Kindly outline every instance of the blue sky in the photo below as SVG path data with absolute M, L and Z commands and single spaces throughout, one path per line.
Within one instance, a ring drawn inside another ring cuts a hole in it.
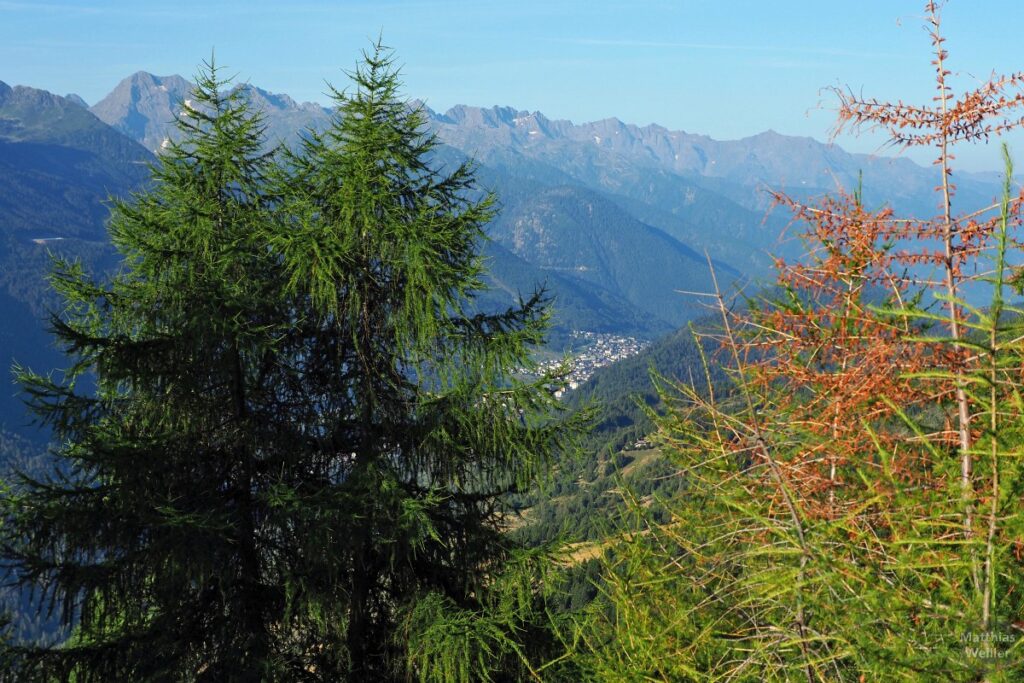
M 133 71 L 190 76 L 212 49 L 238 78 L 301 100 L 324 101 L 325 80 L 344 86 L 343 72 L 379 32 L 398 53 L 407 94 L 442 110 L 456 103 L 513 106 L 579 122 L 614 116 L 632 123 L 651 123 L 728 140 L 768 130 L 827 139 L 834 118 L 833 99 L 822 87 L 843 85 L 870 96 L 928 103 L 933 94 L 928 39 L 921 26 L 922 0 L 758 0 L 657 0 L 611 1 L 299 0 L 290 3 L 259 0 L 54 0 L 0 1 L 0 80 L 65 93 L 76 92 L 93 104 Z M 1020 28 L 1024 23 L 1024 3 L 1007 0 L 951 0 L 943 15 L 956 82 L 968 88 L 993 71 L 1024 70 Z M 998 149 L 991 145 L 959 152 L 961 168 L 976 170 L 998 167 Z M 879 148 L 879 136 L 842 137 L 837 142 L 847 149 L 870 152 Z M 1024 153 L 1024 135 L 1010 141 Z

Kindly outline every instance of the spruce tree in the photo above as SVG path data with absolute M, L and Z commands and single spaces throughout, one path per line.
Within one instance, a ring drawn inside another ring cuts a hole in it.
M 474 312 L 472 293 L 481 287 L 483 227 L 492 215 L 493 197 L 476 189 L 469 163 L 445 173 L 430 166 L 437 141 L 425 131 L 425 117 L 398 98 L 398 81 L 388 52 L 378 44 L 353 73 L 354 94 L 332 91 L 339 108 L 328 130 L 309 133 L 295 152 L 266 154 L 260 117 L 209 67 L 177 122 L 183 137 L 159 158 L 150 188 L 113 208 L 111 234 L 125 267 L 109 283 L 98 283 L 73 264 L 59 262 L 52 279 L 68 305 L 52 326 L 73 361 L 62 381 L 23 370 L 20 376 L 33 409 L 61 438 L 49 476 L 21 476 L 4 496 L 3 558 L 21 587 L 36 589 L 40 610 L 54 604 L 73 637 L 58 646 L 11 646 L 20 680 L 110 681 L 467 680 L 525 677 L 542 631 L 532 622 L 544 565 L 502 533 L 506 494 L 531 484 L 574 429 L 554 422 L 547 378 L 525 383 L 514 372 L 529 365 L 529 346 L 540 343 L 548 316 L 540 293 L 500 314 Z

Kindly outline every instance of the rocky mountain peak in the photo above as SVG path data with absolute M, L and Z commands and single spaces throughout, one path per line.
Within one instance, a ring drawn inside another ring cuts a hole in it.
M 121 81 L 112 92 L 92 107 L 90 111 L 103 121 L 143 144 L 150 151 L 158 151 L 167 136 L 167 128 L 175 118 L 175 112 L 187 98 L 193 86 L 180 75 L 157 76 L 141 70 Z
M 285 94 L 274 94 L 248 83 L 240 84 L 236 89 L 251 102 L 257 102 L 262 105 L 280 109 L 296 109 L 300 107 L 291 97 Z
M 173 124 L 183 102 L 187 102 L 194 85 L 179 75 L 157 76 L 141 70 L 121 81 L 112 92 L 90 109 L 99 118 L 142 144 L 151 151 L 157 152 L 178 134 Z M 298 103 L 288 95 L 272 93 L 247 82 L 234 86 L 249 103 L 252 108 L 264 114 L 270 144 L 292 140 L 307 127 L 322 128 L 329 119 L 330 110 L 314 103 Z

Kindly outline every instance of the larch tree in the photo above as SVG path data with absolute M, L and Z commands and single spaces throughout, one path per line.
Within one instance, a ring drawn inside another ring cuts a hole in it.
M 436 143 L 421 112 L 401 101 L 389 52 L 378 44 L 355 70 L 352 95 L 332 90 L 338 109 L 327 131 L 307 133 L 296 151 L 267 153 L 261 118 L 209 66 L 176 122 L 182 135 L 154 164 L 152 185 L 112 208 L 111 235 L 125 265 L 109 282 L 96 282 L 72 263 L 58 263 L 52 280 L 67 304 L 52 326 L 73 362 L 61 381 L 23 369 L 20 377 L 34 411 L 61 439 L 49 475 L 19 477 L 4 494 L 3 560 L 20 587 L 34 590 L 40 611 L 54 607 L 73 636 L 60 645 L 9 645 L 19 680 L 196 681 L 480 680 L 530 677 L 547 636 L 533 618 L 547 585 L 541 553 L 522 550 L 503 532 L 506 494 L 534 483 L 553 453 L 571 441 L 574 425 L 556 423 L 547 377 L 525 382 L 516 371 L 530 366 L 530 346 L 541 342 L 548 315 L 540 292 L 499 314 L 474 312 L 473 292 L 482 286 L 480 248 L 494 198 L 476 189 L 470 163 L 443 173 L 430 165 Z
M 899 217 L 891 208 L 868 209 L 857 191 L 811 204 L 776 194 L 803 229 L 809 252 L 798 262 L 779 261 L 775 286 L 747 307 L 733 307 L 720 292 L 715 296 L 721 324 L 703 335 L 720 342 L 718 360 L 730 369 L 733 385 L 728 396 L 686 385 L 662 383 L 668 405 L 656 438 L 689 483 L 666 524 L 649 521 L 643 533 L 626 535 L 607 565 L 605 598 L 581 632 L 583 664 L 597 680 L 822 681 L 1015 681 L 1024 678 L 1021 587 L 1024 583 L 1024 467 L 1024 401 L 1020 388 L 1024 362 L 1024 310 L 1020 305 L 1024 193 L 1014 186 L 1013 166 L 1005 146 L 1003 190 L 991 205 L 954 212 L 953 145 L 983 141 L 1023 125 L 1024 73 L 995 76 L 955 97 L 941 27 L 942 2 L 925 2 L 925 24 L 932 42 L 935 92 L 932 105 L 882 102 L 839 89 L 839 127 L 880 128 L 897 148 L 934 148 L 939 211 L 933 218 Z

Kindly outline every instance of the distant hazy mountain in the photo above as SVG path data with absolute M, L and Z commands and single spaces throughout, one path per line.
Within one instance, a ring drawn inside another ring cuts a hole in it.
M 679 322 L 674 308 L 663 306 L 678 288 L 708 289 L 705 268 L 695 266 L 707 253 L 728 273 L 756 279 L 771 274 L 772 255 L 795 256 L 803 246 L 784 231 L 790 218 L 781 211 L 765 216 L 770 197 L 766 188 L 781 189 L 803 198 L 832 192 L 839 186 L 853 190 L 863 178 L 863 194 L 870 207 L 885 200 L 904 213 L 929 216 L 935 210 L 935 171 L 907 160 L 854 154 L 810 138 L 784 136 L 771 131 L 739 140 L 725 141 L 654 125 L 637 126 L 614 119 L 578 124 L 508 107 L 484 108 L 460 105 L 441 113 L 426 109 L 431 125 L 448 148 L 461 158 L 472 157 L 481 163 L 480 175 L 500 196 L 506 209 L 490 230 L 503 246 L 544 273 L 582 286 L 599 285 L 604 291 L 666 321 Z M 91 111 L 154 151 L 170 134 L 175 110 L 188 96 L 189 83 L 180 77 L 157 77 L 141 72 L 126 79 Z M 304 127 L 322 128 L 331 113 L 326 109 L 246 84 L 238 87 L 265 116 L 271 140 L 291 143 Z M 972 209 L 989 203 L 998 190 L 992 178 L 965 174 L 957 176 L 959 206 Z M 570 206 L 584 190 L 591 193 L 590 205 L 603 207 L 596 223 Z M 649 240 L 652 230 L 675 239 L 664 244 Z M 666 261 L 657 267 L 623 267 L 660 258 Z
M 67 99 L 41 90 L 20 86 L 12 88 L 0 81 L 0 234 L 17 234 L 27 238 L 69 237 L 104 238 L 103 224 L 108 212 L 106 201 L 110 194 L 122 194 L 139 185 L 148 175 L 147 164 L 153 157 L 139 144 L 112 129 L 79 105 Z
M 510 107 L 481 108 L 458 105 L 444 113 L 430 112 L 445 141 L 484 160 L 514 151 L 521 156 L 546 162 L 574 176 L 590 177 L 615 192 L 615 171 L 625 165 L 635 168 L 654 169 L 698 182 L 705 191 L 712 191 L 759 211 L 767 205 L 767 196 L 756 189 L 762 186 L 804 193 L 831 192 L 838 186 L 854 190 L 862 173 L 867 201 L 889 199 L 897 209 L 932 212 L 935 204 L 930 192 L 936 183 L 934 169 L 917 165 L 908 159 L 848 153 L 836 145 L 822 143 L 812 138 L 785 136 L 770 130 L 741 140 L 719 141 L 706 136 L 670 130 L 658 125 L 638 126 L 614 119 L 578 124 L 563 120 L 550 120 L 539 112 L 518 111 Z M 992 190 L 991 179 L 981 174 L 957 174 L 962 200 L 967 204 L 989 200 Z M 610 173 L 603 179 L 594 176 L 603 169 Z
M 624 328 L 647 329 L 679 323 L 692 315 L 675 290 L 709 290 L 706 253 L 715 259 L 724 279 L 757 278 L 770 272 L 771 253 L 796 253 L 799 243 L 779 240 L 787 216 L 764 216 L 766 186 L 785 188 L 799 195 L 823 194 L 839 184 L 854 187 L 862 171 L 865 198 L 892 197 L 898 208 L 927 214 L 933 206 L 934 171 L 906 161 L 855 155 L 809 138 L 783 136 L 771 131 L 739 140 L 719 140 L 653 125 L 640 127 L 612 119 L 582 124 L 547 119 L 542 113 L 460 105 L 442 114 L 427 110 L 430 124 L 445 144 L 437 152 L 438 161 L 455 164 L 469 156 L 480 162 L 479 179 L 499 193 L 503 209 L 488 231 L 505 251 L 494 260 L 509 275 L 512 262 L 574 301 L 568 308 L 593 321 L 609 321 L 609 315 L 621 316 Z M 141 71 L 127 78 L 88 111 L 155 153 L 172 134 L 175 115 L 189 99 L 190 83 L 179 76 L 158 77 Z M 248 83 L 238 87 L 264 116 L 270 141 L 292 143 L 305 127 L 323 128 L 331 112 L 316 103 L 298 103 L 287 95 L 270 93 Z M 68 119 L 48 123 L 42 113 L 33 124 L 50 135 L 66 127 L 72 138 L 83 135 L 81 102 L 46 94 Z M 966 176 L 959 178 L 959 199 L 982 202 L 995 194 L 990 179 Z M 32 161 L 6 156 L 22 170 L 32 168 Z M 14 216 L 31 204 L 24 202 L 7 212 Z M 85 219 L 95 225 L 101 209 Z M 128 177 L 115 188 L 141 179 Z M 623 315 L 632 306 L 635 316 Z
M 272 144 L 280 143 L 291 144 L 301 132 L 310 128 L 321 130 L 328 124 L 331 114 L 330 109 L 314 103 L 297 103 L 287 95 L 274 94 L 249 84 L 242 84 L 239 89 L 254 108 L 265 116 L 268 141 Z
M 89 106 L 85 100 L 80 96 L 74 93 L 69 93 L 64 96 L 68 101 L 88 110 Z
M 527 198 L 518 198 L 507 204 L 489 229 L 491 236 L 503 246 L 521 258 L 545 270 L 594 284 L 617 293 L 636 309 L 676 325 L 694 317 L 693 299 L 681 295 L 678 290 L 709 291 L 709 270 L 705 257 L 666 233 L 639 221 L 607 197 L 595 191 L 573 186 L 559 186 L 540 191 Z M 742 275 L 730 265 L 718 263 L 719 275 L 726 283 Z
M 124 196 L 145 184 L 153 155 L 129 136 L 134 133 L 142 142 L 166 139 L 168 127 L 159 121 L 172 119 L 175 97 L 187 95 L 189 84 L 183 79 L 136 74 L 118 86 L 118 90 L 93 109 L 100 113 L 121 112 L 115 120 L 120 129 L 109 126 L 75 100 L 30 88 L 0 85 L 0 318 L 7 322 L 0 328 L 0 367 L 8 367 L 13 359 L 39 370 L 62 366 L 63 360 L 44 329 L 45 314 L 60 307 L 45 282 L 51 252 L 83 259 L 91 270 L 100 272 L 115 265 L 116 257 L 105 238 L 110 196 Z M 556 303 L 556 340 L 566 338 L 569 329 L 626 332 L 651 338 L 671 328 L 663 317 L 637 306 L 612 277 L 606 286 L 593 278 L 581 278 L 547 265 L 526 262 L 496 241 L 485 245 L 490 290 L 479 295 L 479 307 L 491 309 L 506 307 L 543 284 Z M 303 105 L 245 84 L 239 89 L 259 109 L 266 112 L 270 133 L 286 139 L 305 127 L 325 123 L 329 112 L 316 105 Z M 20 433 L 27 416 L 14 392 L 0 392 L 0 434 L 6 425 Z M 498 181 L 500 173 L 482 168 L 483 175 L 508 190 L 509 200 L 534 195 L 539 187 L 521 180 Z M 441 148 L 437 162 L 457 165 L 466 157 L 453 148 Z M 631 276 L 616 265 L 605 272 L 622 274 L 621 281 L 633 288 Z M 546 258 L 554 259 L 556 251 L 575 248 L 571 245 L 550 250 Z M 637 248 L 625 247 L 625 255 L 637 256 Z M 516 212 L 526 209 L 518 202 Z
M 0 83 L 0 374 L 8 378 L 13 360 L 44 372 L 67 365 L 45 329 L 44 318 L 47 312 L 60 309 L 45 280 L 53 252 L 82 260 L 89 267 L 99 270 L 113 266 L 113 251 L 107 243 L 104 225 L 109 212 L 108 197 L 123 196 L 146 181 L 151 156 L 142 146 L 106 125 L 75 101 L 40 90 Z M 0 393 L 0 437 L 9 429 L 31 438 L 45 439 L 39 432 L 26 428 L 29 418 L 10 381 Z
M 783 248 L 778 242 L 781 222 L 764 223 L 764 213 L 703 184 L 702 178 L 682 176 L 661 162 L 655 150 L 645 148 L 643 130 L 611 120 L 577 126 L 567 121 L 551 121 L 539 113 L 518 112 L 509 107 L 479 108 L 458 105 L 442 115 L 431 111 L 431 119 L 442 140 L 489 166 L 505 170 L 512 177 L 526 176 L 551 185 L 575 184 L 602 192 L 642 222 L 665 231 L 701 254 L 705 252 L 749 272 L 762 275 L 770 266 L 769 253 Z M 744 188 L 738 195 L 756 195 L 757 188 Z
M 103 121 L 138 142 L 152 152 L 158 151 L 169 136 L 176 113 L 190 97 L 192 86 L 186 79 L 176 75 L 161 77 L 140 71 L 121 81 L 111 93 L 91 107 L 90 111 Z
M 784 136 L 771 130 L 739 140 L 715 140 L 707 136 L 668 129 L 658 125 L 636 126 L 613 118 L 580 124 L 547 118 L 543 113 L 496 106 L 488 108 L 458 105 L 443 113 L 426 110 L 443 141 L 486 163 L 519 166 L 528 161 L 548 166 L 547 174 L 558 173 L 596 189 L 648 203 L 643 187 L 653 170 L 660 174 L 654 184 L 677 184 L 674 215 L 691 222 L 760 222 L 769 198 L 763 189 L 768 187 L 808 195 L 834 191 L 838 185 L 853 190 L 862 175 L 867 202 L 887 200 L 900 210 L 929 214 L 934 208 L 934 171 L 902 158 L 847 153 L 838 146 L 803 137 Z M 188 96 L 190 84 L 180 76 L 159 77 L 140 71 L 121 82 L 108 96 L 91 108 L 98 117 L 155 151 L 169 134 L 175 111 Z M 272 94 L 248 84 L 241 86 L 267 117 L 272 139 L 289 141 L 302 126 L 322 127 L 330 112 L 316 103 L 299 104 L 286 95 Z M 995 191 L 991 177 L 959 173 L 960 200 L 967 206 L 988 201 Z M 745 207 L 751 214 L 744 216 L 722 201 Z M 767 243 L 772 245 L 777 235 L 768 231 Z M 656 225 L 674 234 L 670 225 Z M 696 217 L 686 215 L 689 206 Z M 663 197 L 668 193 L 653 187 Z
M 577 185 L 603 192 L 636 218 L 675 237 L 698 252 L 705 252 L 754 275 L 770 269 L 769 253 L 793 254 L 801 248 L 796 241 L 780 239 L 789 217 L 778 213 L 764 219 L 770 200 L 766 188 L 781 189 L 801 197 L 833 192 L 838 186 L 853 190 L 863 178 L 864 196 L 869 205 L 890 202 L 898 211 L 927 216 L 935 210 L 934 171 L 905 159 L 847 153 L 838 146 L 769 131 L 740 140 L 722 141 L 657 125 L 639 126 L 612 119 L 578 124 L 508 107 L 486 108 L 458 105 L 443 113 L 427 110 L 432 125 L 445 143 L 514 178 L 528 178 L 548 186 Z M 125 80 L 92 111 L 154 151 L 168 135 L 175 106 L 187 98 L 188 82 L 177 76 L 163 78 L 140 72 Z M 290 142 L 303 126 L 321 127 L 330 115 L 327 109 L 312 103 L 298 104 L 285 95 L 275 95 L 246 84 L 243 90 L 266 116 L 271 139 Z M 962 173 L 957 178 L 961 207 L 972 208 L 987 204 L 998 191 L 991 178 Z
M 478 308 L 488 310 L 501 310 L 514 304 L 521 298 L 526 298 L 539 286 L 544 286 L 553 306 L 555 327 L 553 331 L 556 345 L 571 342 L 567 333 L 573 329 L 610 333 L 627 333 L 649 338 L 654 338 L 672 329 L 661 315 L 652 314 L 640 309 L 620 294 L 604 287 L 572 276 L 541 268 L 518 257 L 495 240 L 484 245 L 484 255 L 487 271 L 485 282 L 489 289 L 479 294 Z
M 178 75 L 161 77 L 140 71 L 121 81 L 112 92 L 91 108 L 92 112 L 103 121 L 144 145 L 149 151 L 158 152 L 166 140 L 177 138 L 173 122 L 183 106 L 190 101 L 193 84 Z M 237 87 L 253 105 L 266 116 L 268 139 L 271 143 L 292 140 L 299 131 L 309 127 L 321 128 L 329 118 L 329 110 L 312 103 L 297 103 L 286 95 L 277 95 L 248 84 L 243 84 Z

